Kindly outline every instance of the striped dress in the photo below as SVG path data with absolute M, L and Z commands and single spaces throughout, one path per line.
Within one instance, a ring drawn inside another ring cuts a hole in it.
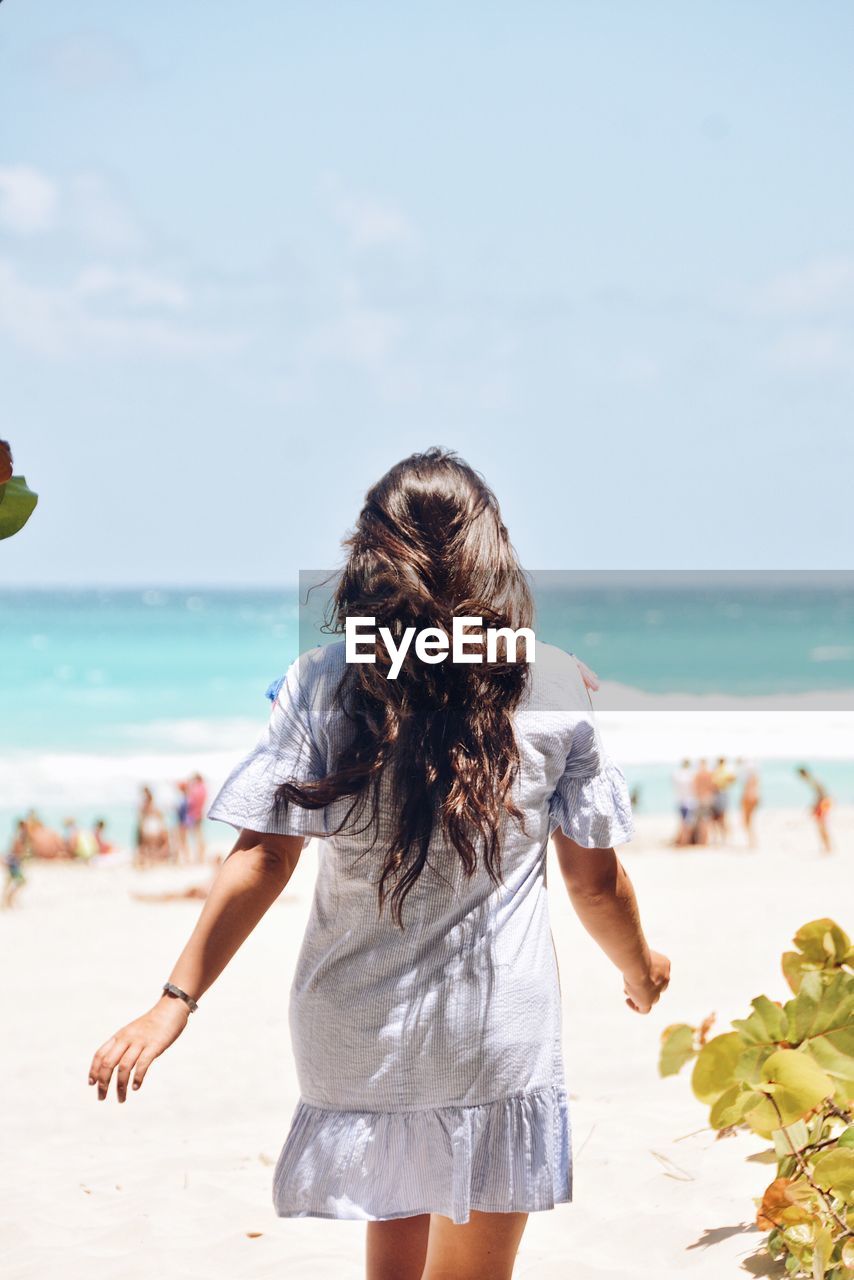
M 373 851 L 370 830 L 335 833 L 350 803 L 347 799 L 313 812 L 292 806 L 278 821 L 271 811 L 273 790 L 284 779 L 321 779 L 332 765 L 350 723 L 331 707 L 332 694 L 345 670 L 343 642 L 305 652 L 269 692 L 274 699 L 268 725 L 251 752 L 233 768 L 207 814 L 240 829 L 316 837 L 317 873 L 313 901 L 290 992 L 288 1014 L 300 1094 L 274 1173 L 272 1201 L 279 1216 L 379 1220 L 435 1212 L 465 1224 L 471 1212 L 543 1211 L 572 1198 L 571 1137 L 563 1059 L 560 984 L 548 913 L 546 869 L 549 834 L 558 827 L 583 847 L 607 848 L 632 838 L 631 808 L 623 775 L 603 752 L 587 692 L 574 658 L 539 641 L 528 687 L 513 720 L 522 761 L 514 795 L 524 817 L 524 829 L 508 821 L 501 836 L 503 886 L 495 886 L 482 865 L 466 880 L 458 853 L 434 831 L 427 864 L 403 903 L 403 931 L 391 920 L 390 901 L 378 912 L 384 819 Z

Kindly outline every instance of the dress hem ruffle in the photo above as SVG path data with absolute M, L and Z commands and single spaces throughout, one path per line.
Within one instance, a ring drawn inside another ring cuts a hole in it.
M 448 1106 L 401 1111 L 334 1110 L 299 1100 L 273 1176 L 273 1205 L 278 1217 L 384 1220 L 437 1212 L 459 1224 L 468 1223 L 470 1212 L 538 1212 L 572 1200 L 571 1134 L 566 1089 L 555 1084 L 475 1106 Z

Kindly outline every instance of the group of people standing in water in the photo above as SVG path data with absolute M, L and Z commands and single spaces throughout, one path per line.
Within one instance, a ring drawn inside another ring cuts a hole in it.
M 680 824 L 674 842 L 676 846 L 723 844 L 730 838 L 729 815 L 732 789 L 739 781 L 742 787 L 740 802 L 743 824 L 750 846 L 755 847 L 756 840 L 753 819 L 760 802 L 759 776 L 754 763 L 738 760 L 731 768 L 725 757 L 719 757 L 713 766 L 702 758 L 695 765 L 686 757 L 672 776 Z
M 754 762 L 737 759 L 732 768 L 725 757 L 719 757 L 713 765 L 701 758 L 695 765 L 686 757 L 672 776 L 679 822 L 679 826 L 673 842 L 677 847 L 727 843 L 731 835 L 729 813 L 734 789 L 740 785 L 739 806 L 744 830 L 750 848 L 756 848 L 755 815 L 761 800 L 758 770 Z M 795 772 L 813 790 L 813 802 L 809 810 L 815 822 L 823 852 L 831 853 L 833 848 L 827 820 L 832 802 L 827 790 L 807 767 L 799 766 Z
M 158 806 L 150 787 L 143 785 L 137 818 L 134 852 L 134 865 L 140 867 L 166 862 L 181 865 L 189 863 L 204 864 L 206 853 L 203 825 L 208 796 L 207 787 L 202 775 L 197 772 L 190 777 L 177 783 L 178 798 L 171 829 L 162 811 Z

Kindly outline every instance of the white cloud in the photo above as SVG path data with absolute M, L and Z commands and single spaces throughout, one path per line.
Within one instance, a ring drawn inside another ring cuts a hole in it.
M 327 174 L 323 183 L 326 193 L 330 199 L 333 214 L 348 233 L 352 243 L 357 248 L 414 248 L 418 242 L 418 236 L 414 226 L 402 211 L 391 204 L 373 197 L 357 195 L 346 190 L 336 176 Z
M 0 259 L 0 331 L 30 352 L 54 358 L 66 358 L 89 354 L 117 355 L 145 352 L 182 357 L 229 354 L 244 349 L 248 340 L 242 333 L 217 331 L 183 321 L 161 318 L 126 310 L 127 297 L 120 293 L 117 307 L 111 312 L 92 308 L 92 299 L 80 285 L 79 277 L 69 286 L 45 286 L 26 279 L 11 261 Z
M 769 353 L 770 362 L 774 367 L 788 372 L 811 373 L 854 372 L 854 333 L 833 328 L 809 327 L 783 334 L 771 347 Z
M 67 211 L 63 220 L 70 231 L 74 233 L 90 247 L 103 252 L 114 253 L 137 251 L 144 246 L 146 237 L 128 202 L 104 174 L 83 171 L 76 174 L 69 180 L 67 194 Z
M 0 166 L 0 228 L 21 235 L 33 235 L 54 232 L 81 242 L 90 249 L 106 253 L 123 253 L 143 249 L 147 238 L 127 199 L 109 177 L 97 171 L 79 171 L 60 183 L 32 165 Z
M 0 226 L 15 233 L 26 235 L 46 231 L 54 225 L 58 206 L 58 194 L 56 186 L 51 179 L 33 167 L 22 165 L 0 167 Z
M 759 294 L 757 301 L 759 311 L 785 316 L 794 316 L 821 313 L 854 307 L 854 258 L 841 255 L 817 259 L 803 267 L 780 275 L 771 281 Z
M 78 274 L 75 285 L 77 293 L 84 297 L 108 297 L 125 303 L 132 308 L 161 308 L 169 310 L 182 310 L 188 306 L 189 296 L 185 287 L 170 278 L 150 271 L 138 269 L 117 269 L 104 265 L 93 265 L 84 269 Z

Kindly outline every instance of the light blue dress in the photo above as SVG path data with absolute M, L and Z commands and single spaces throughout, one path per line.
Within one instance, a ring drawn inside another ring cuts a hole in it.
M 326 775 L 349 724 L 331 709 L 332 693 L 345 671 L 343 642 L 304 653 L 269 693 L 274 699 L 268 726 L 251 752 L 233 769 L 209 809 L 208 817 L 254 831 L 319 836 L 314 897 L 290 992 L 289 1023 L 301 1095 L 273 1175 L 273 1202 L 279 1217 L 386 1219 L 435 1212 L 465 1224 L 472 1210 L 499 1212 L 547 1210 L 572 1198 L 571 1135 L 563 1061 L 560 986 L 545 889 L 548 836 L 558 827 L 583 847 L 606 848 L 631 839 L 632 819 L 625 778 L 603 751 L 586 689 L 574 658 L 539 641 L 527 692 L 513 719 L 522 762 L 514 796 L 524 816 L 525 831 L 508 821 L 502 834 L 503 887 L 496 887 L 481 864 L 467 881 L 457 852 L 434 831 L 428 862 L 403 904 L 403 933 L 391 918 L 389 898 L 379 916 L 377 896 L 385 818 L 376 848 L 369 850 L 371 833 L 331 834 L 347 812 L 349 799 L 315 812 L 291 806 L 282 821 L 271 814 L 273 790 L 284 779 L 312 780 Z

